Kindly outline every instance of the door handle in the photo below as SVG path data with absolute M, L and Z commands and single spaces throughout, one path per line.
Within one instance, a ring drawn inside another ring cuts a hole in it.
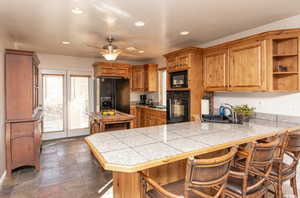
M 172 116 L 171 103 L 171 99 L 169 99 L 169 116 L 170 120 Z

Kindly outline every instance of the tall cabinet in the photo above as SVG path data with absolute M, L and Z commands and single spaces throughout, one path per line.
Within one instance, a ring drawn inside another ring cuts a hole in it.
M 41 141 L 42 119 L 42 113 L 38 106 L 38 91 L 39 87 L 38 80 L 38 69 L 39 61 L 35 53 L 30 51 L 10 50 L 6 50 L 5 57 L 5 78 L 6 120 L 6 152 L 7 172 L 9 176 L 13 169 L 23 166 L 34 166 L 39 171 L 39 161 Z

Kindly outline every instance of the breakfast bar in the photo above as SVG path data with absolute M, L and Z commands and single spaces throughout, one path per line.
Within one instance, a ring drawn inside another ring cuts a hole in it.
M 300 124 L 294 123 L 286 123 L 255 119 L 242 125 L 236 124 L 205 123 L 198 121 L 181 123 L 151 127 L 116 131 L 104 133 L 93 134 L 85 139 L 94 155 L 105 170 L 113 171 L 113 192 L 114 198 L 139 198 L 143 197 L 143 189 L 141 181 L 140 171 L 149 176 L 156 179 L 160 184 L 166 184 L 184 179 L 185 173 L 186 159 L 189 157 L 208 153 L 265 138 L 288 131 L 300 130 Z

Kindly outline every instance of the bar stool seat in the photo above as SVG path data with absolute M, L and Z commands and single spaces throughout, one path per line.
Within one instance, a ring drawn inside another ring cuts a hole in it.
M 228 182 L 226 187 L 227 187 L 228 190 L 233 191 L 233 192 L 238 194 L 242 194 L 243 188 L 241 184 L 243 181 L 243 180 L 238 178 L 234 178 L 229 176 Z M 263 194 L 264 189 L 265 190 L 263 185 L 260 185 L 255 188 L 250 190 L 245 194 L 249 195 L 254 193 L 258 193 L 260 190 Z M 247 181 L 248 186 L 251 186 L 258 182 L 258 178 L 257 180 L 254 176 L 249 175 Z
M 181 195 L 185 194 L 184 193 L 184 180 L 182 180 L 177 182 L 176 182 L 165 185 L 163 185 L 163 188 L 168 191 L 174 194 Z M 150 190 L 147 194 L 149 198 L 166 198 L 166 197 L 157 191 L 155 190 Z M 189 198 L 199 198 L 199 196 L 193 193 L 189 193 Z

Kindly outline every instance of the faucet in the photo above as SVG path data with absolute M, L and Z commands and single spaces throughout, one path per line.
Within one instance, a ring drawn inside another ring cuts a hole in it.
M 227 103 L 226 103 L 221 107 L 223 107 L 225 111 L 227 108 L 230 112 L 231 117 L 232 118 L 228 117 L 230 121 L 231 119 L 232 123 L 237 124 L 238 122 L 237 115 L 235 111 L 233 109 L 233 105 L 231 105 Z

